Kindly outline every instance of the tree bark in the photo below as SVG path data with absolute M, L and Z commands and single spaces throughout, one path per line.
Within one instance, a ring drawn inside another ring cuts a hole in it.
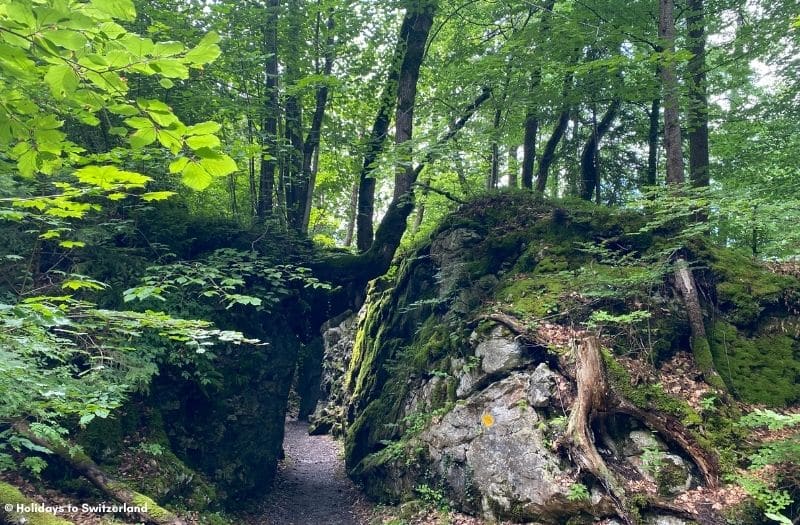
M 348 209 L 348 219 L 346 231 L 346 236 L 344 240 L 344 246 L 348 248 L 351 247 L 354 239 L 356 217 L 357 213 L 358 195 L 359 183 L 355 182 L 352 189 Z
M 580 164 L 581 172 L 580 197 L 585 200 L 591 200 L 595 192 L 599 187 L 599 169 L 598 162 L 599 146 L 601 141 L 604 136 L 610 129 L 621 105 L 620 99 L 614 99 L 599 123 L 594 128 L 582 151 Z
M 691 184 L 695 187 L 709 186 L 709 144 L 708 111 L 706 72 L 706 50 L 705 17 L 703 0 L 687 0 L 687 10 L 686 19 L 688 31 L 688 47 L 692 54 L 687 66 L 689 92 L 689 102 L 687 115 L 689 150 L 689 171 Z
M 376 181 L 371 175 L 374 169 L 374 165 L 383 148 L 388 131 L 391 118 L 391 112 L 396 108 L 399 76 L 402 63 L 407 50 L 407 42 L 414 17 L 411 12 L 407 12 L 403 20 L 393 58 L 381 96 L 378 109 L 370 135 L 366 142 L 363 166 L 359 175 L 358 211 L 356 225 L 356 239 L 357 249 L 361 252 L 367 251 L 372 244 L 374 236 L 373 218 Z
M 695 280 L 691 270 L 685 260 L 677 259 L 674 276 L 676 286 L 683 300 L 690 323 L 691 333 L 691 347 L 695 362 L 702 373 L 707 383 L 721 390 L 725 391 L 725 384 L 715 369 L 708 339 L 706 334 L 699 296 Z
M 507 168 L 508 180 L 508 184 L 509 188 L 518 188 L 518 172 L 519 168 L 517 154 L 518 156 L 518 146 L 514 145 L 515 146 L 509 146 L 508 155 L 508 164 Z
M 301 186 L 299 192 L 305 199 L 302 221 L 300 227 L 301 233 L 307 233 L 308 229 L 313 200 L 313 193 L 316 180 L 317 166 L 312 167 L 313 159 L 318 159 L 322 127 L 330 89 L 324 84 L 317 88 L 315 98 L 315 109 L 308 134 L 304 144 Z M 321 73 L 326 76 L 331 75 L 335 57 L 334 50 L 334 40 L 333 31 L 335 27 L 335 22 L 332 9 L 328 16 L 326 27 L 328 33 L 325 44 L 324 63 Z
M 597 415 L 607 411 L 609 403 L 609 390 L 600 350 L 600 344 L 595 336 L 587 336 L 574 346 L 576 369 L 577 394 L 571 408 L 565 438 L 572 453 L 572 457 L 581 467 L 594 475 L 606 489 L 611 497 L 618 514 L 628 524 L 635 523 L 630 513 L 624 488 L 609 469 L 595 446 L 591 424 Z
M 521 172 L 521 179 L 522 187 L 528 189 L 532 189 L 533 185 L 533 175 L 534 163 L 536 155 L 536 141 L 538 133 L 539 120 L 531 107 L 526 114 L 524 128 L 523 151 L 523 156 Z M 538 81 L 532 80 L 531 83 L 532 88 L 536 85 L 538 85 Z
M 660 0 L 659 27 L 659 37 L 662 42 L 661 48 L 665 51 L 660 66 L 662 84 L 664 119 L 664 136 L 666 155 L 667 183 L 675 185 L 683 184 L 685 180 L 681 132 L 679 118 L 679 99 L 678 82 L 675 65 L 675 35 L 674 0 Z
M 565 132 L 569 121 L 570 112 L 568 109 L 562 111 L 550 137 L 547 142 L 538 165 L 536 183 L 536 190 L 539 194 L 543 194 L 545 190 L 547 182 L 549 169 L 555 157 L 555 151 Z
M 278 72 L 278 42 L 277 29 L 280 0 L 268 0 L 263 27 L 263 52 L 265 56 L 265 86 L 261 135 L 261 155 L 259 179 L 259 191 L 256 214 L 258 220 L 262 221 L 272 214 L 275 177 L 275 172 L 277 164 L 277 140 L 279 109 L 277 84 Z
M 398 81 L 397 104 L 395 119 L 395 138 L 400 164 L 396 170 L 394 188 L 394 200 L 405 199 L 413 200 L 413 193 L 412 186 L 416 179 L 417 174 L 414 169 L 410 142 L 413 135 L 413 120 L 420 70 L 430 29 L 432 25 L 435 4 L 429 1 L 424 1 L 419 4 L 415 4 L 412 11 L 414 18 L 409 31 L 405 52 Z
M 657 179 L 659 128 L 660 98 L 654 98 L 651 104 L 650 110 L 648 114 L 649 119 L 648 140 L 648 163 L 645 183 L 649 186 L 655 186 Z
M 500 167 L 500 150 L 497 135 L 499 131 L 502 115 L 502 111 L 500 107 L 495 110 L 493 121 L 493 136 L 491 146 L 491 155 L 490 172 L 487 181 L 486 186 L 488 190 L 496 189 L 498 186 Z
M 534 165 L 536 154 L 536 141 L 538 133 L 539 122 L 537 109 L 530 100 L 527 106 L 524 126 L 523 155 L 521 178 L 523 188 L 533 189 L 533 177 Z M 538 33 L 540 38 L 549 36 L 550 18 L 555 1 L 553 0 L 546 0 L 541 7 L 543 11 L 541 21 L 540 29 Z M 530 86 L 528 92 L 528 97 L 533 97 L 541 82 L 541 67 L 536 65 L 531 75 Z

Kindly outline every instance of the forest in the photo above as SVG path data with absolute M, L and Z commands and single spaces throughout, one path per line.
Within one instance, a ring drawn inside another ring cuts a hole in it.
M 800 6 L 792 0 L 0 0 L 0 523 L 12 525 L 468 525 L 522 523 L 545 525 L 798 525 L 800 515 Z

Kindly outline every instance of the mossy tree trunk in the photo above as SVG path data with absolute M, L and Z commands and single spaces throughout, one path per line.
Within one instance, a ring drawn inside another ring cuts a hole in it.
M 61 444 L 56 444 L 35 434 L 25 422 L 17 422 L 13 427 L 15 431 L 35 444 L 48 449 L 87 479 L 105 494 L 126 505 L 148 510 L 135 513 L 137 517 L 146 523 L 154 525 L 187 525 L 186 521 L 160 506 L 150 498 L 131 489 L 126 485 L 110 477 L 85 453 L 80 452 L 78 448 L 67 443 Z
M 702 373 L 707 383 L 721 390 L 726 390 L 725 384 L 715 369 L 709 343 L 705 329 L 702 310 L 695 280 L 691 270 L 684 259 L 678 259 L 676 263 L 675 276 L 675 284 L 683 300 L 689 320 L 691 331 L 691 347 L 695 362 Z

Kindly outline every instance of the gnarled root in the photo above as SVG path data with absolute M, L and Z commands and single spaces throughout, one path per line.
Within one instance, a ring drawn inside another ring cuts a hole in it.
M 630 505 L 623 486 L 600 455 L 594 443 L 592 424 L 595 419 L 621 413 L 638 419 L 683 450 L 695 463 L 702 474 L 706 485 L 713 488 L 719 484 L 719 467 L 716 457 L 702 448 L 684 426 L 675 418 L 653 411 L 644 410 L 634 405 L 614 390 L 608 383 L 599 341 L 595 336 L 587 335 L 574 344 L 576 367 L 575 379 L 577 384 L 577 394 L 571 410 L 566 432 L 560 444 L 581 468 L 591 473 L 605 487 L 613 501 L 619 517 L 629 524 L 639 523 Z M 714 521 L 675 507 L 657 499 L 653 499 L 644 505 L 651 508 L 690 518 L 701 523 L 710 524 Z
M 575 345 L 577 396 L 572 406 L 564 441 L 573 459 L 581 468 L 586 470 L 596 477 L 606 489 L 613 500 L 615 508 L 620 517 L 628 524 L 637 523 L 630 512 L 624 488 L 610 470 L 596 448 L 591 430 L 591 424 L 596 415 L 607 410 L 609 391 L 605 376 L 599 342 L 595 336 L 587 336 Z

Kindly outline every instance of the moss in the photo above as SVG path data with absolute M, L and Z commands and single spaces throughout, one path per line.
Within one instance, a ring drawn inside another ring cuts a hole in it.
M 12 512 L 6 514 L 15 522 L 24 523 L 31 525 L 71 525 L 73 523 L 62 518 L 48 513 L 32 512 Z M 19 504 L 26 505 L 36 503 L 24 496 L 20 490 L 10 484 L 0 481 L 0 504 L 11 504 L 15 505 Z M 0 518 L 7 512 L 5 510 L 0 510 Z
M 560 299 L 567 289 L 565 276 L 558 274 L 538 274 L 527 277 L 523 276 L 510 279 L 502 284 L 494 294 L 497 300 L 508 305 L 508 311 L 523 318 L 540 318 L 551 314 L 558 309 Z
M 675 489 L 683 487 L 687 477 L 687 472 L 682 466 L 678 465 L 671 461 L 664 460 L 655 473 L 655 479 L 658 489 L 659 494 L 663 496 L 670 496 L 675 494 Z
M 691 347 L 695 363 L 704 375 L 704 379 L 709 385 L 722 390 L 726 389 L 725 383 L 721 380 L 716 371 L 714 364 L 714 360 L 710 349 L 710 345 L 707 338 L 699 338 L 691 337 Z
M 775 333 L 757 333 L 752 337 L 748 337 L 732 324 L 724 321 L 717 321 L 710 332 L 711 352 L 718 371 L 731 390 L 744 401 L 755 403 L 762 403 L 774 406 L 783 406 L 800 400 L 800 342 L 787 334 Z
M 730 322 L 741 327 L 755 326 L 762 313 L 769 305 L 778 303 L 786 291 L 791 289 L 800 290 L 800 281 L 790 276 L 773 273 L 741 251 L 733 249 L 705 246 L 699 249 L 701 257 L 708 259 L 712 270 L 718 280 L 716 287 L 721 308 Z
M 695 426 L 701 423 L 701 417 L 687 402 L 669 395 L 658 384 L 648 384 L 632 385 L 630 374 L 625 369 L 609 352 L 604 352 L 604 360 L 612 386 L 625 398 L 642 410 L 657 410 L 679 419 L 685 426 Z
M 147 514 L 156 520 L 165 521 L 172 519 L 175 515 L 168 510 L 160 506 L 152 499 L 140 493 L 133 492 L 132 497 L 132 506 L 143 507 L 147 509 Z

